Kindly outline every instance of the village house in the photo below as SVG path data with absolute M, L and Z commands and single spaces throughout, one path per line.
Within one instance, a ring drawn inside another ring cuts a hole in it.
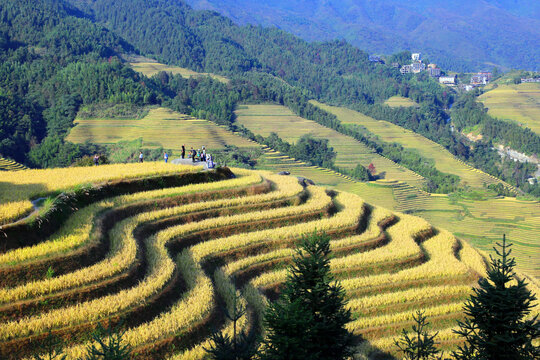
M 412 65 L 403 65 L 400 70 L 401 74 L 411 73 L 412 71 Z
M 524 83 L 540 83 L 540 78 L 521 78 L 521 82 Z
M 479 74 L 477 75 L 480 75 L 484 77 L 485 77 L 487 82 L 491 81 L 492 77 L 492 73 L 488 71 L 481 71 L 477 73 Z
M 487 83 L 487 78 L 481 75 L 474 75 L 471 77 L 470 84 L 473 85 L 486 85 Z
M 453 76 L 442 76 L 439 78 L 439 82 L 442 84 L 447 85 L 455 85 L 456 83 L 456 77 L 455 75 Z
M 417 62 L 421 61 L 421 53 L 413 53 L 411 56 L 413 62 Z
M 425 70 L 426 65 L 424 63 L 418 62 L 414 62 L 416 63 L 411 64 L 412 72 L 414 73 L 418 73 L 424 70 Z
M 430 67 L 429 66 L 427 70 L 429 75 L 429 76 L 435 78 L 440 76 L 441 74 L 441 69 L 434 67 L 436 68 Z M 431 63 L 430 65 L 432 65 Z
M 481 71 L 471 77 L 471 79 L 470 84 L 476 86 L 481 85 L 485 85 L 491 81 L 492 77 L 492 73 L 487 71 Z

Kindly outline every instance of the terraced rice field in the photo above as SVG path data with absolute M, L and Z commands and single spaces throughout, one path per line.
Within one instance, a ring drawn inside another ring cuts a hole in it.
M 0 184 L 0 225 L 4 224 L 28 213 L 33 209 L 32 200 L 53 195 L 82 184 L 97 184 L 109 181 L 137 177 L 143 174 L 167 175 L 178 171 L 178 168 L 159 162 L 150 162 L 145 164 L 122 164 L 94 167 L 83 167 L 56 169 L 48 169 L 2 172 Z M 192 171 L 193 167 L 188 167 L 185 171 Z
M 495 242 L 500 240 L 504 233 L 513 244 L 513 254 L 517 259 L 519 269 L 538 280 L 540 276 L 540 244 L 538 236 L 540 232 L 540 202 L 526 201 L 521 201 L 513 199 L 491 199 L 483 201 L 461 200 L 454 203 L 443 197 L 439 199 L 445 202 L 428 206 L 429 210 L 414 212 L 418 215 L 439 226 L 445 227 L 460 238 L 468 240 L 478 248 L 490 252 Z
M 420 135 L 389 122 L 375 119 L 355 111 L 341 107 L 336 107 L 312 101 L 313 104 L 337 116 L 340 121 L 344 124 L 354 124 L 363 126 L 383 140 L 389 142 L 396 142 L 406 148 L 418 151 L 423 156 L 433 160 L 437 169 L 442 172 L 456 175 L 460 177 L 463 184 L 473 187 L 483 187 L 484 184 L 496 183 L 501 181 L 490 175 L 468 165 L 455 157 L 442 146 Z M 396 178 L 399 181 L 404 179 Z M 506 186 L 511 187 L 507 183 Z
M 134 70 L 141 73 L 146 76 L 150 77 L 162 71 L 170 73 L 174 75 L 178 74 L 185 78 L 210 76 L 210 77 L 223 83 L 228 83 L 229 79 L 223 76 L 215 74 L 209 73 L 201 73 L 185 68 L 163 64 L 156 62 L 152 62 L 144 61 L 142 62 L 131 62 L 130 65 Z
M 302 177 L 312 180 L 315 184 L 342 191 L 357 193 L 362 195 L 363 199 L 370 203 L 379 205 L 393 210 L 398 203 L 394 200 L 394 195 L 392 189 L 384 185 L 382 186 L 374 182 L 359 182 L 347 176 L 332 170 L 316 166 L 311 166 L 301 161 L 293 159 L 274 150 L 265 147 L 266 153 L 258 160 L 257 169 L 269 170 L 275 173 L 286 171 L 290 172 L 291 176 Z
M 184 143 L 188 149 L 192 146 L 196 149 L 204 145 L 209 149 L 221 149 L 228 145 L 232 145 L 240 147 L 253 147 L 258 145 L 230 132 L 210 121 L 193 118 L 165 108 L 151 108 L 147 116 L 141 119 L 75 119 L 76 126 L 69 133 L 67 140 L 76 143 L 83 143 L 87 141 L 100 144 L 111 144 L 126 140 L 143 139 L 143 146 L 149 148 L 161 146 L 166 149 L 172 149 L 177 156 L 181 151 L 181 147 Z
M 199 172 L 197 168 L 174 167 L 177 171 L 167 176 L 156 176 L 151 164 L 140 164 L 150 167 L 147 175 L 109 183 L 106 194 L 96 187 L 97 196 L 79 208 L 64 208 L 63 219 L 41 232 L 34 232 L 29 220 L 2 227 L 4 248 L 0 255 L 0 308 L 0 356 L 11 360 L 34 354 L 49 331 L 66 342 L 63 350 L 70 360 L 80 357 L 88 344 L 88 335 L 99 321 L 123 326 L 126 330 L 124 338 L 140 359 L 203 359 L 212 329 L 231 334 L 233 325 L 224 317 L 223 306 L 231 306 L 234 292 L 240 294 L 249 311 L 240 321 L 240 326 L 250 332 L 259 333 L 265 306 L 285 278 L 285 266 L 290 263 L 295 241 L 303 234 L 322 230 L 331 236 L 334 258 L 331 263 L 333 272 L 346 289 L 354 319 L 346 326 L 367 341 L 357 344 L 356 352 L 373 357 L 382 350 L 395 355 L 392 340 L 405 327 L 410 327 L 412 311 L 419 308 L 425 309 L 435 330 L 440 330 L 444 349 L 452 348 L 459 340 L 449 331 L 462 316 L 461 308 L 473 285 L 485 272 L 484 260 L 478 252 L 446 231 L 434 228 L 424 220 L 368 204 L 360 197 L 344 192 L 331 193 L 318 186 L 301 186 L 295 177 L 235 169 L 235 179 L 226 170 Z M 54 276 L 44 276 L 48 269 L 54 270 Z M 66 176 L 64 172 L 56 169 L 59 179 Z M 75 195 L 86 199 L 88 195 L 80 192 Z M 25 170 L 19 176 L 26 178 Z
M 383 103 L 391 107 L 407 107 L 418 106 L 418 103 L 417 103 L 409 98 L 408 98 L 401 96 L 392 96 Z
M 513 198 L 477 200 L 454 199 L 446 195 L 438 194 L 428 194 L 416 188 L 399 181 L 378 181 L 374 183 L 337 184 L 335 189 L 351 192 L 360 196 L 369 196 L 369 202 L 397 211 L 409 213 L 424 218 L 435 226 L 447 229 L 460 238 L 468 241 L 477 248 L 494 255 L 492 248 L 501 239 L 504 233 L 513 244 L 513 255 L 516 256 L 518 268 L 521 272 L 531 277 L 536 283 L 540 278 L 540 242 L 538 236 L 540 232 L 540 201 L 521 201 Z M 376 191 L 375 185 L 381 190 Z
M 498 87 L 483 94 L 478 98 L 488 109 L 488 114 L 499 119 L 506 120 L 515 121 L 524 126 L 529 128 L 537 134 L 540 134 L 540 83 L 525 83 L 517 85 L 499 85 Z
M 0 171 L 15 171 L 24 170 L 28 168 L 22 164 L 18 163 L 17 162 L 13 160 L 0 157 Z
M 315 138 L 328 139 L 330 145 L 337 154 L 335 163 L 338 167 L 352 169 L 359 163 L 366 167 L 371 163 L 375 165 L 378 174 L 382 175 L 386 179 L 399 179 L 412 185 L 422 187 L 424 179 L 417 174 L 377 154 L 363 144 L 350 137 L 341 134 L 333 130 L 320 125 L 313 121 L 296 116 L 291 110 L 286 107 L 278 105 L 243 105 L 236 111 L 237 122 L 251 130 L 256 134 L 267 136 L 272 132 L 276 132 L 281 138 L 291 143 L 296 142 L 302 135 L 309 134 Z

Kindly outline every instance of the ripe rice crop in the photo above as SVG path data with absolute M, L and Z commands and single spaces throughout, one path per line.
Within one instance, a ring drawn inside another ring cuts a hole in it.
M 406 107 L 419 106 L 419 104 L 409 98 L 408 98 L 396 95 L 398 96 L 392 96 L 383 103 L 391 107 Z
M 0 289 L 0 303 L 14 301 L 33 296 L 41 295 L 78 286 L 108 277 L 125 269 L 134 261 L 136 253 L 136 242 L 133 236 L 134 228 L 144 222 L 148 222 L 163 218 L 205 210 L 266 201 L 280 198 L 284 198 L 300 193 L 301 187 L 297 181 L 282 177 L 268 176 L 275 181 L 278 187 L 277 191 L 268 194 L 248 196 L 235 199 L 227 199 L 195 203 L 141 214 L 118 223 L 112 230 L 110 235 L 111 247 L 111 255 L 101 262 L 89 267 L 57 277 L 40 281 L 30 282 L 18 287 L 10 289 Z M 251 179 L 244 177 L 244 181 L 240 182 L 241 178 L 220 182 L 223 187 L 230 186 L 231 182 L 239 184 L 249 180 L 257 180 L 257 176 Z M 187 186 L 184 190 L 191 192 L 196 186 Z M 175 190 L 181 193 L 180 189 Z
M 425 231 L 431 230 L 431 226 L 424 220 L 410 216 L 404 215 L 400 215 L 400 221 L 395 225 L 391 227 L 387 230 L 390 238 L 390 244 L 374 250 L 363 253 L 355 254 L 350 256 L 332 260 L 331 265 L 333 269 L 346 269 L 355 266 L 365 266 L 368 264 L 377 263 L 394 260 L 402 258 L 406 258 L 422 253 L 414 239 L 417 235 Z
M 243 235 L 235 235 L 222 239 L 218 239 L 202 243 L 195 246 L 192 251 L 194 256 L 197 261 L 201 261 L 206 257 L 218 252 L 222 252 L 233 249 L 263 242 L 268 243 L 282 239 L 298 238 L 298 234 L 306 234 L 312 232 L 315 228 L 319 231 L 327 231 L 355 225 L 358 221 L 363 211 L 363 203 L 361 199 L 355 196 L 340 194 L 336 197 L 335 202 L 341 206 L 343 206 L 343 210 L 331 218 L 322 219 L 278 229 L 264 230 L 251 233 L 247 236 Z M 315 202 L 309 206 L 314 206 Z M 317 199 L 319 202 L 323 199 Z
M 67 251 L 81 245 L 85 242 L 89 240 L 93 221 L 98 214 L 108 209 L 121 206 L 136 201 L 141 201 L 170 196 L 193 193 L 199 191 L 209 191 L 235 187 L 252 184 L 263 181 L 259 174 L 253 174 L 219 182 L 190 185 L 178 188 L 173 188 L 141 192 L 131 195 L 125 195 L 103 201 L 89 206 L 78 212 L 76 216 L 72 216 L 59 232 L 49 240 L 33 246 L 13 250 L 0 255 L 0 265 L 7 264 L 12 265 L 16 263 Z
M 27 167 L 22 164 L 16 162 L 16 161 L 0 157 L 0 171 L 18 171 L 27 169 Z
M 75 119 L 73 127 L 66 139 L 74 143 L 82 143 L 89 141 L 99 144 L 113 144 L 122 141 L 131 141 L 135 139 L 142 139 L 142 146 L 146 148 L 154 148 L 161 147 L 171 150 L 173 154 L 180 156 L 182 144 L 196 149 L 204 144 L 209 152 L 224 148 L 228 145 L 236 146 L 242 148 L 257 148 L 261 146 L 252 142 L 219 126 L 212 121 L 194 118 L 188 115 L 181 114 L 166 108 L 152 108 L 148 108 L 148 114 L 141 119 L 117 119 L 105 118 Z
M 27 170 L 2 173 L 2 182 L 0 182 L 0 224 L 13 220 L 32 208 L 31 199 L 49 195 L 56 192 L 69 189 L 77 185 L 93 183 L 144 176 L 159 175 L 186 172 L 199 171 L 200 167 L 186 166 L 173 166 L 159 162 L 149 162 L 141 164 L 124 164 L 104 165 L 96 167 L 85 167 Z
M 124 340 L 140 358 L 203 359 L 213 330 L 232 335 L 232 323 L 223 316 L 223 304 L 230 310 L 236 293 L 248 311 L 240 320 L 236 327 L 263 336 L 262 319 L 268 300 L 265 295 L 278 291 L 287 274 L 285 267 L 293 259 L 295 243 L 302 235 L 325 231 L 332 237 L 331 246 L 335 256 L 329 264 L 345 290 L 354 319 L 347 327 L 371 342 L 357 344 L 356 356 L 368 358 L 378 349 L 393 352 L 392 341 L 403 327 L 409 327 L 414 309 L 425 309 L 435 329 L 441 329 L 445 346 L 452 347 L 456 340 L 449 331 L 453 325 L 450 321 L 462 317 L 461 306 L 478 277 L 485 274 L 485 262 L 482 255 L 447 231 L 434 228 L 424 220 L 367 204 L 361 197 L 342 192 L 329 192 L 318 186 L 301 186 L 295 177 L 234 169 L 237 179 L 148 191 L 139 191 L 98 201 L 75 211 L 54 234 L 37 245 L 8 251 L 0 255 L 0 266 L 27 266 L 77 251 L 94 242 L 106 242 L 107 248 L 102 257 L 86 265 L 75 266 L 64 273 L 30 281 L 22 279 L 18 285 L 0 289 L 0 304 L 3 309 L 13 309 L 27 302 L 34 305 L 28 315 L 21 309 L 16 317 L 5 316 L 0 323 L 0 356 L 10 358 L 30 357 L 51 328 L 66 342 L 64 351 L 68 359 L 81 358 L 89 344 L 88 335 L 98 322 L 116 324 L 121 317 L 126 319 Z M 99 235 L 95 223 L 102 217 L 126 209 L 133 209 Z M 123 277 L 130 281 L 107 288 Z M 52 305 L 46 302 L 51 298 L 57 299 Z M 172 201 L 184 197 L 190 201 Z M 102 292 L 92 294 L 94 288 Z
M 441 145 L 434 142 L 418 134 L 387 121 L 377 120 L 356 111 L 341 107 L 332 106 L 313 101 L 311 103 L 337 116 L 341 123 L 345 125 L 350 124 L 364 126 L 369 131 L 387 142 L 396 142 L 406 148 L 417 151 L 423 156 L 434 161 L 435 168 L 444 173 L 454 174 L 460 177 L 463 183 L 473 187 L 477 187 L 482 188 L 484 184 L 496 183 L 501 181 L 494 178 L 490 175 L 472 167 L 464 163 L 453 155 Z M 399 177 L 395 179 L 404 180 Z
M 540 84 L 536 83 L 524 83 L 517 85 L 501 85 L 496 88 L 486 92 L 477 98 L 479 101 L 483 102 L 491 116 L 504 120 L 515 121 L 529 128 L 537 134 L 540 134 Z
M 335 165 L 340 168 L 354 169 L 358 163 L 367 168 L 370 163 L 374 164 L 378 173 L 384 172 L 389 179 L 400 179 L 415 186 L 422 187 L 424 178 L 413 172 L 378 154 L 372 149 L 351 137 L 342 134 L 332 129 L 323 126 L 313 121 L 302 118 L 294 114 L 289 108 L 279 105 L 245 105 L 236 110 L 237 122 L 257 134 L 267 137 L 271 132 L 275 132 L 284 140 L 294 144 L 302 135 L 309 134 L 316 138 L 328 139 L 330 145 L 336 153 Z
M 263 212 L 243 214 L 238 216 L 222 217 L 206 220 L 196 223 L 190 223 L 178 226 L 176 232 L 166 230 L 148 239 L 147 244 L 150 269 L 149 274 L 146 279 L 136 287 L 122 292 L 116 295 L 83 303 L 79 306 L 61 309 L 32 319 L 0 325 L 0 338 L 5 335 L 6 339 L 12 338 L 16 328 L 19 335 L 24 335 L 31 329 L 35 333 L 42 329 L 63 325 L 84 320 L 96 320 L 115 309 L 119 311 L 126 309 L 135 305 L 158 290 L 170 278 L 174 267 L 167 255 L 164 245 L 172 238 L 198 229 L 218 227 L 223 224 L 230 224 L 236 221 L 243 222 L 260 218 L 266 218 L 274 216 L 284 216 L 297 209 L 280 208 Z M 148 221 L 163 215 L 157 211 L 157 215 L 151 214 L 143 214 L 133 219 L 126 220 L 119 225 L 116 231 L 121 231 L 120 236 L 112 236 L 120 239 L 120 242 L 129 242 L 124 246 L 125 250 L 112 258 L 108 265 L 113 264 L 118 268 L 122 268 L 122 261 L 126 266 L 133 260 L 136 246 L 132 234 L 134 227 L 143 219 Z M 320 196 L 315 196 L 306 203 L 306 207 L 315 208 L 319 206 L 324 206 L 324 198 L 321 194 L 327 195 L 322 191 L 315 192 Z M 76 273 L 73 280 L 81 279 L 86 277 L 85 272 Z M 95 267 L 95 271 L 101 272 L 106 264 Z M 70 315 L 65 317 L 59 315 L 63 313 Z M 60 289 L 64 284 L 59 282 Z
M 228 83 L 229 79 L 220 75 L 209 73 L 201 73 L 185 68 L 163 64 L 154 61 L 150 62 L 146 61 L 138 61 L 136 62 L 131 62 L 130 64 L 132 68 L 136 71 L 141 73 L 149 77 L 153 76 L 157 74 L 162 71 L 173 74 L 178 74 L 185 78 L 194 77 L 198 78 L 199 77 L 209 76 L 216 80 L 224 83 Z M 149 59 L 143 59 L 146 60 L 151 60 Z
M 194 262 L 188 250 L 178 256 L 177 263 L 189 290 L 180 302 L 174 305 L 170 311 L 162 314 L 152 321 L 130 330 L 125 333 L 124 341 L 134 347 L 142 345 L 149 342 L 156 341 L 170 333 L 177 333 L 182 329 L 186 329 L 192 324 L 202 319 L 211 310 L 214 296 L 214 290 L 210 280 L 203 272 L 199 265 Z M 86 353 L 86 349 L 85 344 L 66 350 L 66 354 L 71 358 L 78 358 Z

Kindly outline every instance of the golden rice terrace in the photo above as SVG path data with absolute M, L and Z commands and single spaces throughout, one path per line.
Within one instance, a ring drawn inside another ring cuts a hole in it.
M 334 274 L 346 290 L 354 320 L 346 326 L 365 340 L 356 344 L 356 352 L 372 356 L 376 353 L 388 352 L 387 358 L 396 355 L 392 341 L 404 327 L 411 327 L 413 310 L 424 309 L 445 350 L 453 348 L 459 341 L 451 330 L 462 316 L 462 304 L 485 269 L 484 259 L 477 251 L 445 230 L 436 229 L 424 220 L 370 205 L 357 196 L 310 185 L 301 185 L 296 177 L 237 169 L 203 171 L 198 167 L 146 163 L 92 167 L 92 177 L 77 169 L 11 171 L 1 190 L 13 189 L 11 195 L 2 197 L 4 225 L 0 227 L 2 249 L 0 255 L 0 358 L 16 359 L 34 356 L 49 333 L 62 340 L 63 350 L 69 360 L 83 356 L 98 323 L 124 327 L 124 338 L 139 359 L 203 359 L 212 330 L 232 333 L 232 324 L 224 314 L 224 306 L 230 307 L 237 292 L 248 310 L 238 324 L 249 333 L 261 333 L 263 315 L 267 302 L 276 296 L 291 261 L 295 244 L 300 237 L 315 230 L 330 234 L 334 257 L 331 263 Z M 39 197 L 48 197 L 44 202 L 29 202 Z

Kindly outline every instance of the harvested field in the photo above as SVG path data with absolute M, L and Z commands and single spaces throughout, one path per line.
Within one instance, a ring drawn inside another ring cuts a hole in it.
M 162 71 L 168 72 L 174 74 L 172 75 L 178 74 L 185 78 L 196 77 L 200 77 L 209 76 L 214 79 L 227 84 L 230 80 L 225 77 L 220 75 L 208 73 L 201 73 L 185 68 L 163 64 L 156 62 L 140 61 L 142 62 L 131 62 L 130 64 L 132 68 L 136 71 L 141 73 L 146 76 L 150 77 Z
M 408 98 L 401 96 L 396 95 L 391 97 L 383 103 L 391 107 L 405 107 L 420 106 L 416 102 L 409 98 Z

